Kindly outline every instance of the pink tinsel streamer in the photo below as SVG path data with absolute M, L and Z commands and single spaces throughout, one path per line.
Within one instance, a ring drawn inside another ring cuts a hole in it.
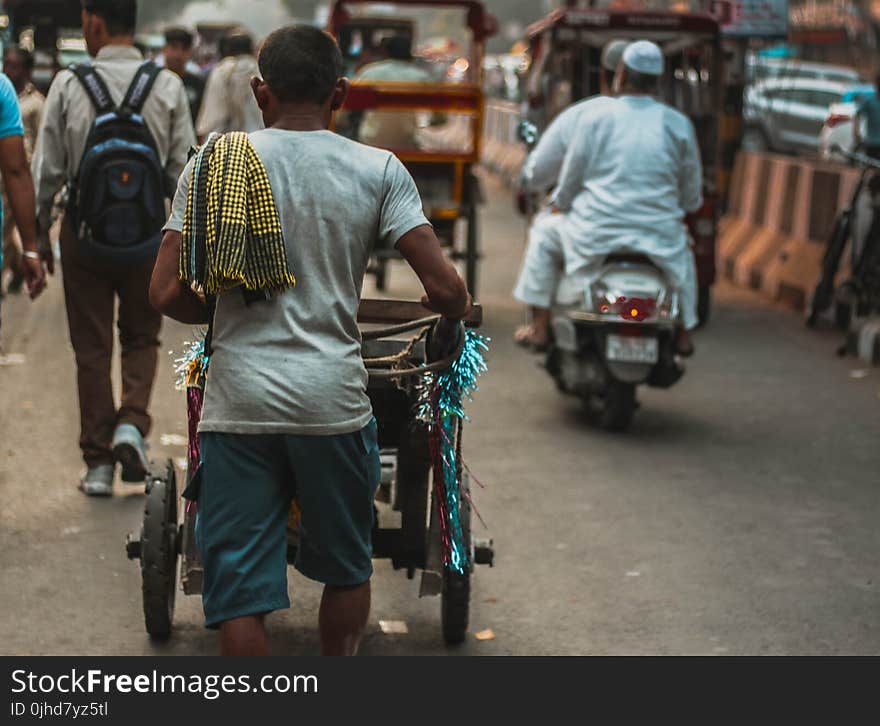
M 200 439 L 198 429 L 201 418 L 203 399 L 203 389 L 190 385 L 187 389 L 188 444 L 188 478 L 192 477 L 200 464 Z M 188 506 L 195 506 L 195 502 L 190 502 Z

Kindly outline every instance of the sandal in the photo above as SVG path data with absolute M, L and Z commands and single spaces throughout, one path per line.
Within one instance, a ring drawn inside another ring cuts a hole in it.
M 539 342 L 534 339 L 534 328 L 528 324 L 517 329 L 514 334 L 514 340 L 517 345 L 537 353 L 547 352 L 550 344 L 549 340 Z

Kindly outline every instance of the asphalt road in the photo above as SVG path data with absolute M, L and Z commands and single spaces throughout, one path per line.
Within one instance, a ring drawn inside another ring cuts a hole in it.
M 880 653 L 880 445 L 880 372 L 834 356 L 836 336 L 806 332 L 798 315 L 768 306 L 757 298 L 720 286 L 712 324 L 697 338 L 698 352 L 682 382 L 670 391 L 644 391 L 633 429 L 625 435 L 602 434 L 585 423 L 576 400 L 563 398 L 530 356 L 511 345 L 511 333 L 523 315 L 510 296 L 523 242 L 523 227 L 500 186 L 488 179 L 482 294 L 492 346 L 490 369 L 469 412 L 473 420 L 465 436 L 465 458 L 484 486 L 474 496 L 496 546 L 497 565 L 475 573 L 470 636 L 462 648 L 445 649 L 439 633 L 439 599 L 418 599 L 418 582 L 377 562 L 372 615 L 362 650 L 364 654 L 785 654 Z M 152 645 L 142 627 L 139 569 L 124 557 L 123 536 L 140 525 L 143 493 L 119 483 L 112 500 L 89 500 L 75 489 L 80 467 L 74 372 L 58 280 L 35 306 L 18 297 L 3 304 L 5 353 L 25 356 L 0 368 L 0 654 L 210 654 L 216 650 L 215 634 L 202 629 L 199 599 L 178 595 L 174 637 L 165 645 Z M 271 616 L 270 627 L 277 654 L 317 653 L 316 616 L 320 588 L 290 570 L 291 610 Z M 184 398 L 173 388 L 171 354 L 163 357 L 155 398 L 154 457 L 185 455 L 173 437 L 185 434 Z M 413 276 L 396 266 L 389 294 L 415 297 Z M 164 332 L 164 351 L 179 350 L 191 331 L 169 323 Z M 378 620 L 405 621 L 409 634 L 384 635 Z M 494 640 L 478 641 L 472 633 L 492 629 Z

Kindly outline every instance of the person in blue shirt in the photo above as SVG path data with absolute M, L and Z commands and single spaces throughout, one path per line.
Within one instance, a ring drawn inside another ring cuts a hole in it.
M 23 249 L 23 273 L 28 290 L 32 299 L 37 297 L 46 286 L 46 257 L 38 250 L 36 230 L 35 195 L 33 182 L 24 146 L 24 131 L 17 93 L 11 81 L 4 75 L 0 75 L 0 168 L 10 207 L 17 221 Z M 0 206 L 0 226 L 2 226 L 2 206 Z

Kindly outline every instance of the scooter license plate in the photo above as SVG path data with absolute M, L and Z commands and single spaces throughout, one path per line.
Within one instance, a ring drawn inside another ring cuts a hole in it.
M 653 337 L 637 337 L 614 335 L 607 335 L 606 354 L 607 360 L 617 362 L 655 364 L 659 358 L 659 350 L 658 339 Z

